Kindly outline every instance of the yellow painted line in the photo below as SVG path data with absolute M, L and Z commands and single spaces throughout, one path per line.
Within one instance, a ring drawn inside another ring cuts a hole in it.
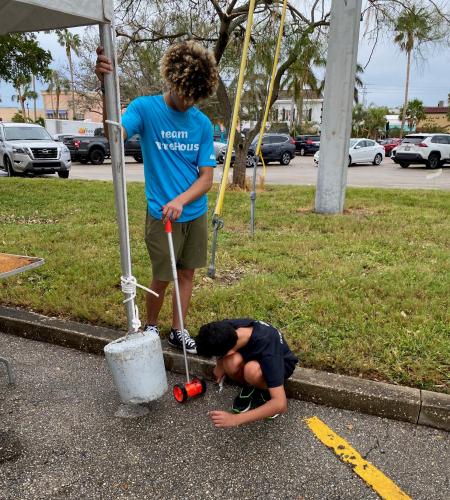
M 307 425 L 319 440 L 326 446 L 333 450 L 335 453 L 343 462 L 348 463 L 353 467 L 354 472 L 364 480 L 382 499 L 391 500 L 411 500 L 411 497 L 406 494 L 392 481 L 369 462 L 364 459 L 349 443 L 338 435 L 317 417 L 313 417 L 306 420 Z

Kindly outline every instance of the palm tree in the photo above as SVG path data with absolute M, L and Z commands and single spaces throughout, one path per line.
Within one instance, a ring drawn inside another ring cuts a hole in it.
M 55 118 L 58 119 L 59 117 L 59 110 L 60 96 L 63 91 L 66 92 L 70 90 L 70 82 L 66 78 L 62 78 L 59 72 L 55 70 L 51 71 L 51 76 L 48 82 L 49 84 L 47 90 L 50 94 L 52 109 L 54 110 Z M 55 92 L 56 100 L 56 107 L 54 107 L 53 92 Z
M 407 109 L 409 85 L 410 76 L 411 58 L 414 49 L 419 48 L 422 43 L 436 40 L 437 34 L 433 27 L 433 21 L 429 13 L 425 8 L 417 7 L 414 4 L 411 8 L 407 8 L 398 18 L 395 27 L 396 34 L 394 41 L 399 45 L 401 50 L 406 52 L 407 56 L 406 77 L 403 109 Z M 403 130 L 405 123 L 406 116 L 403 112 L 402 118 L 402 122 L 400 130 L 400 138 L 403 137 Z
M 75 119 L 76 115 L 75 89 L 74 86 L 74 72 L 73 65 L 72 52 L 78 56 L 79 54 L 79 49 L 81 44 L 81 40 L 79 34 L 72 34 L 67 28 L 56 30 L 58 39 L 58 43 L 63 47 L 65 47 L 66 53 L 67 58 L 69 63 L 70 77 L 72 94 L 72 103 L 73 119 Z
M 407 121 L 409 129 L 412 130 L 417 126 L 417 123 L 426 118 L 426 114 L 423 106 L 423 102 L 418 99 L 413 100 L 408 102 L 406 109 L 406 113 L 404 113 L 404 108 L 400 108 L 400 116 L 403 121 Z

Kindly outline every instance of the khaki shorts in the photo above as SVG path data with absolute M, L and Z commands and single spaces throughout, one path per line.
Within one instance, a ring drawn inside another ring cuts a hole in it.
M 172 222 L 172 232 L 174 251 L 177 263 L 177 268 L 182 269 L 193 269 L 205 267 L 207 263 L 207 213 L 194 220 L 180 223 L 176 222 Z M 170 281 L 173 279 L 168 242 L 168 238 L 165 232 L 162 220 L 153 218 L 147 211 L 145 233 L 145 240 L 152 265 L 153 278 L 162 281 Z

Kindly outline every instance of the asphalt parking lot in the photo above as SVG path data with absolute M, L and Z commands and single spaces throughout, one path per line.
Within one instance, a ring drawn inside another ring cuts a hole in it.
M 420 165 L 414 166 L 404 169 L 397 165 L 389 158 L 385 158 L 380 166 L 366 165 L 355 165 L 348 168 L 348 186 L 363 187 L 402 188 L 413 189 L 437 189 L 450 190 L 450 164 L 438 170 L 430 170 Z M 275 163 L 268 165 L 266 175 L 265 182 L 270 184 L 315 185 L 318 169 L 314 164 L 312 156 L 302 157 L 298 156 L 293 159 L 287 168 Z M 70 179 L 108 180 L 112 180 L 112 175 L 109 159 L 103 166 L 83 165 L 74 162 L 70 175 Z M 127 164 L 126 173 L 128 181 L 144 181 L 143 165 L 137 163 L 131 158 L 127 158 Z M 215 172 L 215 182 L 220 182 L 224 166 L 218 165 Z M 263 174 L 261 165 L 258 169 L 258 174 Z M 252 170 L 248 169 L 248 176 L 252 176 Z
M 0 355 L 10 358 L 17 380 L 16 386 L 7 386 L 4 370 L 0 366 L 0 498 L 7 500 L 26 499 L 236 499 L 293 499 L 300 500 L 377 499 L 375 492 L 331 451 L 320 442 L 307 426 L 305 419 L 316 416 L 343 438 L 408 496 L 417 500 L 443 500 L 449 498 L 450 488 L 449 434 L 443 431 L 298 401 L 290 399 L 288 412 L 274 421 L 261 422 L 242 427 L 218 430 L 212 426 L 206 411 L 228 408 L 238 388 L 229 385 L 219 394 L 215 385 L 209 384 L 205 395 L 184 405 L 177 404 L 169 393 L 148 405 L 149 415 L 135 419 L 115 417 L 119 402 L 103 357 L 0 333 Z M 168 373 L 169 386 L 182 381 L 182 377 Z
M 366 165 L 354 165 L 348 168 L 347 186 L 356 187 L 370 187 L 416 189 L 429 189 L 450 190 L 450 165 L 446 165 L 442 169 L 430 170 L 421 165 L 414 166 L 404 169 L 397 165 L 389 158 L 385 158 L 380 166 Z M 286 185 L 307 185 L 312 186 L 316 184 L 318 168 L 314 165 L 313 156 L 302 157 L 298 156 L 291 161 L 290 166 L 284 167 L 275 163 L 268 164 L 264 183 Z M 107 159 L 103 165 L 97 166 L 89 164 L 83 165 L 77 162 L 73 162 L 69 179 L 100 180 L 112 180 L 111 163 Z M 126 173 L 127 181 L 144 182 L 143 165 L 135 162 L 134 158 L 126 157 Z M 214 181 L 220 183 L 223 173 L 223 165 L 219 164 L 215 170 Z M 57 175 L 42 175 L 37 177 L 57 178 Z M 258 168 L 258 175 L 264 173 L 261 164 Z M 247 169 L 247 176 L 252 177 L 252 169 Z M 4 170 L 0 170 L 0 178 L 5 176 Z M 230 170 L 229 176 L 231 181 L 232 170 Z

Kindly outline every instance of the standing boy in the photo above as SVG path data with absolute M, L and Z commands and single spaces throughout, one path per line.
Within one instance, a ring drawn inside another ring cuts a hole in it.
M 213 143 L 213 130 L 210 120 L 193 105 L 214 93 L 218 80 L 218 72 L 213 54 L 194 41 L 187 41 L 172 45 L 166 52 L 161 62 L 161 71 L 167 90 L 161 95 L 139 97 L 131 102 L 122 118 L 124 140 L 139 133 L 143 157 L 147 205 L 145 239 L 152 265 L 152 281 L 149 287 L 158 293 L 159 298 L 147 293 L 147 324 L 145 329 L 159 333 L 157 322 L 166 289 L 172 277 L 167 237 L 164 231 L 164 221 L 173 220 L 173 235 L 183 316 L 186 316 L 192 292 L 195 269 L 206 265 L 207 251 L 207 193 L 211 188 L 213 180 L 213 169 L 216 164 Z M 169 336 L 169 344 L 182 349 L 182 335 L 184 335 L 188 352 L 196 354 L 196 344 L 187 331 L 181 332 L 174 295 L 172 301 L 172 326 Z M 96 75 L 103 84 L 103 75 L 112 71 L 111 61 L 103 54 L 103 49 L 99 46 L 97 53 Z
M 280 331 L 271 325 L 264 322 L 251 319 L 229 319 L 210 323 L 202 326 L 196 339 L 198 354 L 204 356 L 218 356 L 218 360 L 213 372 L 218 382 L 225 375 L 243 385 L 239 395 L 235 399 L 232 407 L 233 413 L 221 411 L 212 411 L 208 413 L 216 427 L 231 427 L 267 418 L 273 418 L 287 410 L 287 400 L 284 387 L 285 380 L 291 376 L 299 359 L 291 352 Z

